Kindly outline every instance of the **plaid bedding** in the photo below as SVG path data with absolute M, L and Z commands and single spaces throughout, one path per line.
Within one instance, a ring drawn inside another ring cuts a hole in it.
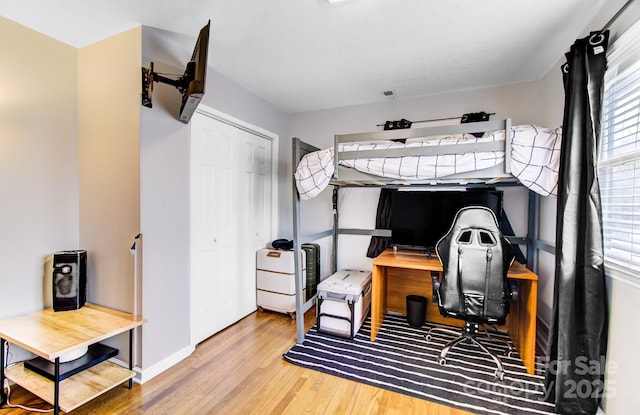
M 340 165 L 353 168 L 362 172 L 386 178 L 417 181 L 440 178 L 445 178 L 450 175 L 485 169 L 501 163 L 504 158 L 504 152 L 500 151 L 452 154 L 429 156 L 406 156 L 400 157 L 339 160 Z M 523 185 L 544 196 L 557 195 L 557 188 L 561 135 L 561 128 L 551 129 L 530 125 L 512 126 L 511 135 L 511 172 Z M 329 184 L 334 172 L 333 147 L 306 154 L 300 161 L 294 174 L 298 191 L 302 200 L 313 198 Z M 417 147 L 424 146 L 444 146 L 475 142 L 504 141 L 504 130 L 497 130 L 478 138 L 470 134 L 436 137 L 430 137 L 423 139 L 410 139 L 403 143 L 384 141 L 339 144 L 339 152 L 347 151 Z

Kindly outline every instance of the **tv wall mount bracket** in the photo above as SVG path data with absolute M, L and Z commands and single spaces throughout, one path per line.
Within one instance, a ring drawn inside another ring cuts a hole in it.
M 142 67 L 142 88 L 141 97 L 142 105 L 149 108 L 152 108 L 152 99 L 153 83 L 156 82 L 162 83 L 174 86 L 181 94 L 185 94 L 188 88 L 189 84 L 195 77 L 195 62 L 188 62 L 186 68 L 185 74 L 175 79 L 168 78 L 155 72 L 154 71 L 154 65 L 152 61 L 148 68 Z

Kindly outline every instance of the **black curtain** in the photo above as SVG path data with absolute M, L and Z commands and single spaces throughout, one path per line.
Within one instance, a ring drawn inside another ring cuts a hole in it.
M 391 224 L 392 202 L 392 195 L 395 190 L 391 189 L 381 188 L 377 210 L 375 229 L 390 229 Z M 391 237 L 386 237 L 372 236 L 366 257 L 375 258 L 387 248 L 391 246 Z
M 578 39 L 566 55 L 567 62 L 563 67 L 565 98 L 557 212 L 555 283 L 553 317 L 549 339 L 548 362 L 545 380 L 549 402 L 555 402 L 557 411 L 563 414 L 595 414 L 604 388 L 604 363 L 608 329 L 607 302 L 604 271 L 601 207 L 597 168 L 598 147 L 608 32 L 594 33 L 583 39 Z

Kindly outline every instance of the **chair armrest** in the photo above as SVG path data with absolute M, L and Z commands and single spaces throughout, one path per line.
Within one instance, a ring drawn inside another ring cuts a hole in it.
M 436 271 L 431 271 L 432 285 L 432 302 L 436 302 L 437 304 L 438 299 L 438 295 L 437 293 L 439 289 L 441 284 L 440 279 L 440 272 Z

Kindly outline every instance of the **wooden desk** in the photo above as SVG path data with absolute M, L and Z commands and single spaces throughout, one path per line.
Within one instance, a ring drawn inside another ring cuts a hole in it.
M 437 257 L 429 258 L 421 252 L 411 251 L 395 251 L 388 249 L 372 261 L 371 341 L 374 341 L 379 331 L 388 310 L 406 315 L 406 295 L 413 294 L 428 298 L 426 321 L 463 327 L 464 321 L 441 316 L 436 303 L 431 302 L 432 294 L 432 283 L 430 275 L 431 271 L 442 272 L 442 265 Z M 534 374 L 535 364 L 537 298 L 537 286 L 538 276 L 521 264 L 515 261 L 508 271 L 508 278 L 518 282 L 519 301 L 511 300 L 510 311 L 504 327 L 508 331 L 529 373 Z
M 3 382 L 6 377 L 53 405 L 55 415 L 61 409 L 65 412 L 69 412 L 99 395 L 128 380 L 131 388 L 131 379 L 135 374 L 132 370 L 132 330 L 145 323 L 147 319 L 127 313 L 91 304 L 87 304 L 78 310 L 54 312 L 51 308 L 15 317 L 0 320 L 0 341 L 3 352 L 7 341 L 17 345 L 41 357 L 55 362 L 56 370 L 56 380 L 50 380 L 26 368 L 20 363 L 5 369 L 3 356 L 0 378 Z M 73 351 L 96 343 L 129 330 L 129 370 L 107 360 L 63 380 L 57 379 L 61 356 Z M 1 395 L 1 404 L 5 404 L 7 398 L 2 388 Z

